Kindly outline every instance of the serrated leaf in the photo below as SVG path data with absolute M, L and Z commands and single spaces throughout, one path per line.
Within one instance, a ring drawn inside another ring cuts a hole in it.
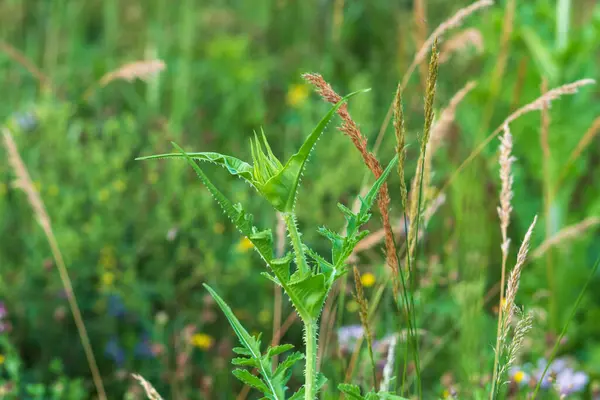
M 247 366 L 257 368 L 259 367 L 258 363 L 255 359 L 249 358 L 243 358 L 239 357 L 237 358 L 233 358 L 231 361 L 233 365 L 240 366 Z
M 246 330 L 235 316 L 229 306 L 225 302 L 211 287 L 206 284 L 202 284 L 209 292 L 225 315 L 241 343 L 250 352 L 250 356 L 256 359 L 260 359 L 260 350 L 258 341 L 252 336 Z
M 273 357 L 281 354 L 294 348 L 294 346 L 290 344 L 285 344 L 281 345 L 278 345 L 273 347 L 269 347 L 267 350 L 267 356 L 269 359 Z
M 231 175 L 240 177 L 256 188 L 256 181 L 253 175 L 253 169 L 251 165 L 232 156 L 222 154 L 214 152 L 194 152 L 192 153 L 186 153 L 189 157 L 195 160 L 209 162 L 224 167 Z M 136 160 L 167 159 L 178 158 L 186 158 L 182 153 L 167 153 L 166 154 L 162 154 L 140 157 L 136 158 Z
M 305 244 L 304 250 L 307 255 L 316 262 L 319 267 L 320 272 L 324 274 L 327 278 L 327 281 L 330 282 L 332 278 L 335 278 L 337 272 L 334 266 L 322 257 L 307 246 Z
M 359 387 L 355 385 L 342 383 L 338 385 L 338 389 L 345 394 L 350 398 L 356 400 L 364 400 L 364 398 L 361 394 L 360 388 Z
M 337 111 L 348 99 L 357 94 L 368 90 L 360 90 L 352 93 L 344 97 L 336 104 L 331 109 L 319 123 L 307 138 L 297 153 L 292 156 L 287 162 L 281 171 L 267 181 L 261 191 L 263 194 L 276 209 L 282 212 L 293 212 L 299 182 L 307 160 L 314 146 L 326 127 Z
M 232 350 L 233 352 L 240 355 L 249 356 L 251 355 L 251 353 L 248 349 L 241 347 L 236 347 L 232 348 Z
M 286 359 L 277 366 L 274 375 L 275 377 L 279 377 L 286 373 L 286 371 L 292 367 L 295 363 L 303 359 L 305 355 L 299 352 L 293 352 L 295 353 L 290 354 Z
M 303 385 L 299 390 L 292 395 L 288 400 L 299 400 L 304 399 L 305 395 L 305 389 Z
M 236 369 L 232 371 L 233 375 L 245 384 L 256 389 L 257 389 L 266 394 L 271 394 L 268 387 L 261 379 L 256 376 L 251 374 L 248 370 Z
M 309 313 L 310 317 L 314 319 L 318 318 L 319 315 L 329 288 L 326 284 L 325 276 L 322 274 L 315 274 L 297 282 L 290 283 L 288 291 L 289 290 L 293 292 L 301 302 Z

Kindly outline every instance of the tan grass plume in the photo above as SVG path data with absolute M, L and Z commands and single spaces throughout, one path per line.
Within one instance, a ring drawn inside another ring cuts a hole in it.
M 65 263 L 52 229 L 50 220 L 43 202 L 40 196 L 32 182 L 26 167 L 20 156 L 16 145 L 9 130 L 3 127 L 3 140 L 8 156 L 9 163 L 16 176 L 15 186 L 24 191 L 27 197 L 29 203 L 42 228 L 49 243 L 66 296 L 71 311 L 74 319 L 98 395 L 101 400 L 106 400 L 106 395 L 101 377 L 93 351 L 68 273 Z
M 137 380 L 144 390 L 145 393 L 148 400 L 163 400 L 162 398 L 150 382 L 148 382 L 145 378 L 140 375 L 136 374 L 132 374 L 132 377 L 136 380 Z
M 358 150 L 362 157 L 364 162 L 377 179 L 384 171 L 374 154 L 369 151 L 367 147 L 367 141 L 360 131 L 359 127 L 349 114 L 347 104 L 344 104 L 336 111 L 344 123 L 338 129 L 348 136 Z M 389 213 L 390 198 L 388 188 L 385 182 L 381 187 L 378 199 L 378 206 L 381 212 L 385 235 L 386 262 L 392 271 L 394 276 L 398 276 L 398 263 L 396 258 L 392 227 L 390 220 Z M 332 104 L 338 103 L 342 98 L 333 89 L 330 84 L 326 82 L 320 74 L 304 74 L 303 77 L 306 81 L 313 85 L 319 95 L 326 101 Z
M 536 259 L 542 256 L 551 248 L 563 243 L 574 239 L 586 233 L 590 229 L 600 224 L 600 217 L 590 217 L 578 223 L 565 228 L 561 230 L 546 240 L 532 252 L 532 258 Z
M 155 59 L 153 60 L 144 60 L 127 63 L 103 75 L 97 83 L 91 86 L 85 91 L 83 96 L 84 100 L 89 99 L 96 89 L 104 87 L 110 83 L 117 80 L 123 80 L 131 82 L 137 79 L 144 81 L 146 81 L 163 71 L 166 67 L 165 62 L 159 59 Z
M 537 111 L 541 111 L 546 105 L 549 106 L 552 101 L 556 100 L 565 95 L 571 95 L 577 93 L 580 88 L 588 85 L 595 84 L 595 80 L 591 79 L 584 79 L 560 86 L 547 92 L 530 103 L 520 108 L 508 116 L 497 129 L 492 132 L 479 146 L 475 148 L 465 160 L 454 172 L 440 191 L 444 192 L 462 171 L 466 166 L 470 164 L 503 129 L 505 125 L 510 124 L 520 117 L 530 112 Z
M 440 53 L 440 64 L 446 63 L 454 54 L 461 52 L 470 47 L 474 48 L 479 55 L 484 51 L 484 43 L 483 36 L 480 30 L 476 28 L 467 28 L 455 34 L 443 43 Z

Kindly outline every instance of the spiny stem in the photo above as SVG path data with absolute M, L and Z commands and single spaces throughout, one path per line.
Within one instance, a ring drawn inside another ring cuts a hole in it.
M 304 321 L 306 354 L 305 355 L 305 400 L 314 400 L 316 396 L 317 357 L 317 323 L 314 321 Z
M 310 271 L 305 257 L 301 239 L 300 234 L 297 228 L 295 216 L 293 213 L 284 213 L 283 216 L 288 231 L 292 246 L 295 256 L 296 265 L 299 270 L 304 274 L 308 274 Z

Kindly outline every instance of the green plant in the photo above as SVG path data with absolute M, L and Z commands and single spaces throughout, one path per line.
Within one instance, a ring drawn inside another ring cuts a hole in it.
M 245 383 L 261 391 L 270 399 L 284 399 L 290 369 L 299 359 L 305 358 L 305 385 L 290 398 L 313 400 L 326 379 L 317 372 L 317 350 L 318 320 L 325 301 L 335 281 L 347 272 L 346 261 L 357 244 L 368 232 L 359 230 L 370 218 L 370 210 L 385 180 L 397 162 L 396 156 L 361 201 L 359 211 L 355 213 L 346 206 L 338 204 L 347 222 L 345 235 L 341 235 L 325 227 L 320 227 L 319 232 L 332 242 L 331 261 L 327 260 L 303 243 L 296 224 L 295 205 L 300 179 L 306 162 L 316 142 L 335 113 L 356 91 L 335 104 L 308 137 L 298 152 L 291 157 L 285 165 L 275 157 L 263 132 L 261 143 L 257 136 L 251 142 L 253 166 L 236 158 L 216 153 L 187 153 L 174 143 L 179 154 L 175 153 L 144 157 L 139 159 L 166 158 L 184 158 L 192 167 L 218 203 L 240 232 L 250 240 L 271 271 L 262 274 L 281 287 L 289 298 L 304 325 L 305 354 L 293 353 L 273 370 L 271 366 L 273 357 L 291 349 L 287 344 L 269 348 L 265 354 L 261 354 L 259 338 L 249 335 L 224 301 L 210 287 L 206 286 L 227 317 L 244 348 L 235 351 L 243 357 L 234 359 L 234 365 L 258 368 L 262 378 L 255 377 L 248 370 L 236 369 L 233 374 Z M 271 230 L 260 230 L 253 225 L 253 216 L 245 212 L 241 204 L 234 205 L 212 183 L 194 160 L 211 162 L 226 168 L 231 175 L 242 178 L 258 191 L 275 209 L 283 214 L 293 251 L 282 258 L 274 258 L 273 240 Z M 295 270 L 290 264 L 295 259 Z

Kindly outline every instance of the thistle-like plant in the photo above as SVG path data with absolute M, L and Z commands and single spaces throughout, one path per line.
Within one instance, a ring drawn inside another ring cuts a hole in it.
M 370 189 L 364 198 L 360 198 L 360 207 L 357 213 L 339 203 L 347 223 L 344 235 L 323 227 L 318 231 L 332 243 L 331 258 L 327 259 L 314 251 L 302 242 L 296 223 L 295 206 L 300 179 L 309 156 L 317 141 L 336 112 L 348 99 L 359 92 L 355 92 L 343 98 L 335 104 L 306 139 L 298 151 L 284 164 L 274 155 L 263 132 L 251 139 L 252 165 L 234 157 L 213 152 L 187 153 L 173 143 L 178 152 L 144 157 L 139 159 L 170 158 L 181 158 L 188 162 L 228 217 L 242 234 L 248 238 L 269 268 L 263 275 L 282 288 L 292 303 L 304 326 L 305 353 L 293 353 L 277 366 L 272 368 L 272 358 L 291 349 L 289 345 L 270 347 L 262 354 L 259 338 L 250 335 L 234 315 L 228 305 L 210 287 L 206 286 L 228 319 L 243 347 L 234 349 L 240 357 L 233 360 L 234 365 L 257 369 L 259 376 L 254 375 L 247 369 L 236 369 L 233 373 L 241 381 L 262 392 L 266 398 L 275 400 L 298 399 L 314 400 L 325 379 L 317 370 L 317 349 L 318 319 L 327 297 L 335 281 L 347 272 L 346 262 L 356 245 L 368 232 L 359 230 L 370 218 L 370 210 L 385 180 L 397 162 L 397 156 L 392 160 Z M 293 251 L 280 258 L 274 256 L 273 239 L 271 229 L 260 229 L 254 226 L 252 215 L 245 212 L 241 204 L 233 204 L 206 176 L 197 161 L 204 161 L 223 166 L 230 174 L 244 179 L 284 217 Z M 286 396 L 286 385 L 290 377 L 292 366 L 303 358 L 305 362 L 305 385 L 290 396 Z

